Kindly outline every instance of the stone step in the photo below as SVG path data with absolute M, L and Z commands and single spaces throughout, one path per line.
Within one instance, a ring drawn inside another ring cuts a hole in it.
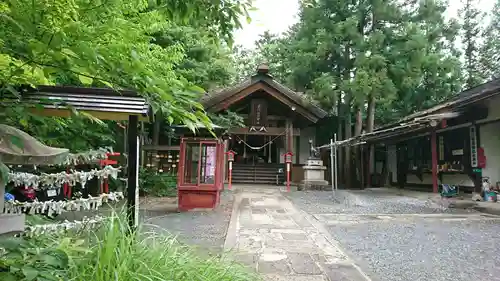
M 233 169 L 232 171 L 233 175 L 236 174 L 243 174 L 243 175 L 247 174 L 268 175 L 276 175 L 277 173 L 277 171 L 261 171 L 249 169 Z
M 250 170 L 269 171 L 275 171 L 279 169 L 280 168 L 285 168 L 285 166 L 284 165 L 276 166 L 261 166 L 243 165 L 234 165 L 233 163 L 233 169 L 241 169 Z
M 238 173 L 233 173 L 232 176 L 233 179 L 257 179 L 272 180 L 276 180 L 276 174 L 256 174 L 250 173 L 246 174 Z M 279 175 L 279 179 L 283 179 L 286 177 L 283 175 Z
M 273 181 L 269 180 L 254 180 L 240 179 L 236 180 L 236 179 L 231 182 L 234 183 L 239 184 L 237 183 L 244 184 L 267 184 L 274 185 L 276 184 L 276 180 Z M 279 181 L 280 184 L 282 184 L 282 181 Z

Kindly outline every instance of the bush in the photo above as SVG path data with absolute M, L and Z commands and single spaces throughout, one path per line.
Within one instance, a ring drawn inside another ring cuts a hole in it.
M 170 173 L 159 173 L 153 169 L 141 168 L 139 176 L 139 181 L 140 191 L 144 194 L 161 197 L 166 196 L 176 196 L 177 192 L 177 175 Z
M 5 248 L 5 252 L 0 254 L 0 280 L 5 281 L 38 280 L 42 281 L 57 280 L 128 281 L 157 280 L 194 281 L 198 280 L 215 281 L 245 281 L 258 280 L 258 277 L 242 266 L 217 257 L 202 259 L 190 248 L 177 242 L 173 237 L 168 237 L 154 233 L 148 233 L 141 235 L 129 231 L 126 223 L 113 216 L 103 227 L 92 233 L 67 233 L 65 238 L 54 235 L 43 235 L 35 239 L 18 238 L 1 241 L 0 247 Z

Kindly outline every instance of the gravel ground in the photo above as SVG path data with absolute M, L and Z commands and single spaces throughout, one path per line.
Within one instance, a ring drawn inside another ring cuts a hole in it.
M 443 222 L 432 222 L 420 220 L 409 223 L 371 223 L 352 225 L 338 225 L 327 228 L 331 234 L 355 260 L 359 262 L 361 267 L 369 272 L 374 273 L 374 280 L 385 281 L 460 281 L 483 280 L 495 281 L 500 280 L 500 256 L 498 252 L 500 226 L 497 221 Z
M 416 218 L 408 221 L 381 221 L 365 223 L 330 225 L 326 227 L 334 239 L 338 241 L 343 249 L 376 281 L 413 281 L 417 280 L 428 281 L 460 281 L 483 280 L 500 281 L 500 235 L 500 220 L 485 220 L 446 221 L 435 219 Z M 318 191 L 300 192 L 285 194 L 297 207 L 312 214 L 446 214 L 450 213 L 467 215 L 478 213 L 471 210 L 444 209 L 426 200 L 386 194 L 376 194 L 368 192 L 352 192 L 339 190 L 335 199 L 331 193 Z
M 178 240 L 187 244 L 197 246 L 200 250 L 212 253 L 218 253 L 222 251 L 231 215 L 233 202 L 233 194 L 228 192 L 222 192 L 220 205 L 216 210 L 207 212 L 188 212 L 163 214 L 148 212 L 144 221 L 148 231 L 162 232 L 166 232 L 177 236 Z
M 309 213 L 317 214 L 326 213 L 359 214 L 404 214 L 423 213 L 427 214 L 438 213 L 473 213 L 473 210 L 445 209 L 428 200 L 399 196 L 392 194 L 373 192 L 337 190 L 335 196 L 330 191 L 311 191 L 284 193 L 285 196 L 293 202 L 296 206 Z
M 199 248 L 200 251 L 216 254 L 222 251 L 231 215 L 233 202 L 233 192 L 221 192 L 221 198 L 220 205 L 216 210 L 204 212 L 198 211 L 180 213 L 176 211 L 177 205 L 175 198 L 142 198 L 141 204 L 140 217 L 145 232 L 150 232 L 165 233 L 175 235 L 179 241 Z M 66 212 L 56 217 L 56 220 L 61 221 L 67 220 L 71 221 L 78 220 L 82 220 L 84 216 L 93 217 L 97 215 L 104 216 L 109 216 L 112 211 L 111 207 L 103 206 L 97 211 Z M 113 205 L 114 210 L 120 210 L 125 205 L 125 201 Z

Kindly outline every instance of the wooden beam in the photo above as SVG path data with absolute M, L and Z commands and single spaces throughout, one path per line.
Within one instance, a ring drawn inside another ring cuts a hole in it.
M 84 112 L 102 120 L 126 121 L 127 121 L 132 114 L 126 113 L 117 112 L 95 111 L 86 111 L 79 110 L 80 112 Z M 47 116 L 62 117 L 67 118 L 72 116 L 72 111 L 70 110 L 61 108 L 61 109 L 48 108 L 40 109 L 33 108 L 29 110 L 34 114 L 41 116 Z M 133 116 L 138 116 L 139 120 L 145 122 L 149 122 L 149 116 L 135 115 Z
M 253 127 L 257 129 L 257 131 L 250 131 L 250 127 L 245 127 L 241 128 L 235 128 L 230 130 L 229 133 L 233 134 L 248 135 L 265 135 L 274 136 L 281 135 L 285 134 L 286 130 L 286 128 L 278 127 L 265 127 L 266 131 L 258 131 L 259 127 Z M 293 135 L 296 136 L 300 136 L 300 129 L 298 128 L 293 128 Z
M 286 120 L 286 117 L 284 116 L 268 115 L 267 117 L 268 121 L 275 121 Z M 250 116 L 247 114 L 237 114 L 240 116 L 244 118 L 248 118 Z
M 174 151 L 178 151 L 180 150 L 180 146 L 159 145 L 158 145 L 144 145 L 142 149 L 146 151 L 156 151 L 154 150 L 161 151 L 167 151 L 165 150 Z

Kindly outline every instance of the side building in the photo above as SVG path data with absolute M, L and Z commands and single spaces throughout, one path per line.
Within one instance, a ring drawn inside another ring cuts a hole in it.
M 480 190 L 482 179 L 488 177 L 492 185 L 500 184 L 500 78 L 459 93 L 450 99 L 429 109 L 408 116 L 393 124 L 377 129 L 373 134 L 366 134 L 362 138 L 367 144 L 375 146 L 375 154 L 374 161 L 370 166 L 371 186 L 389 185 L 437 191 L 439 184 L 458 185 L 464 191 Z

